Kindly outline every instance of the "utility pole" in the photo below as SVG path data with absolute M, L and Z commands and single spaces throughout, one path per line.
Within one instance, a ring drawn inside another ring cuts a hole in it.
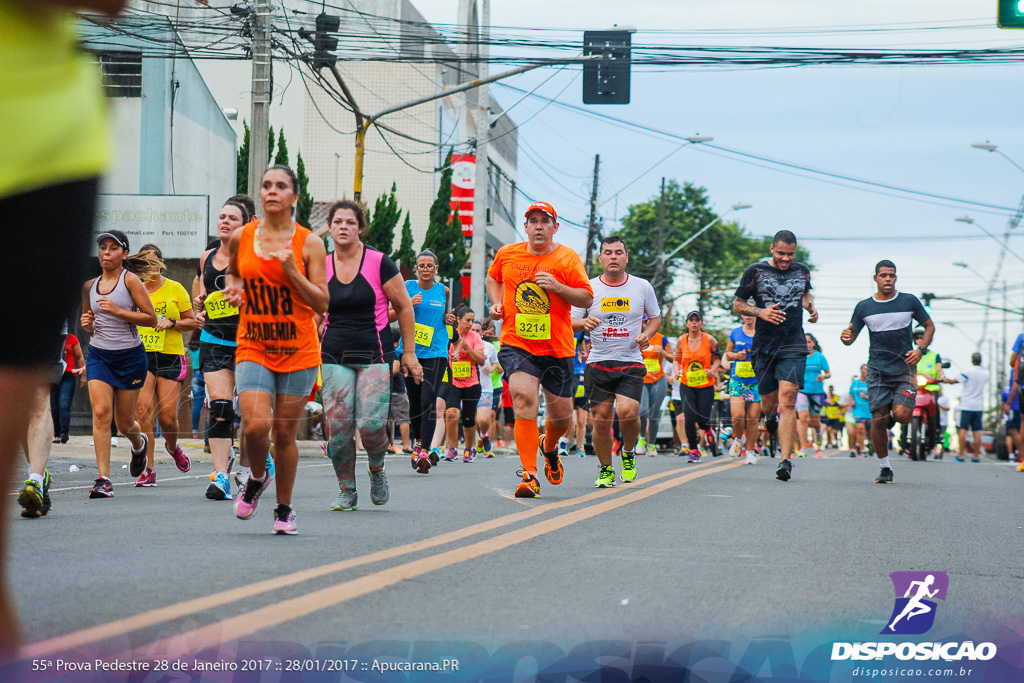
M 597 233 L 597 198 L 599 178 L 599 169 L 600 159 L 599 155 L 595 155 L 595 159 L 592 192 L 590 202 L 590 213 L 588 227 L 588 232 L 585 267 L 589 276 L 591 274 L 592 266 L 592 259 Z
M 652 279 L 652 286 L 657 294 L 664 276 L 664 270 L 667 265 L 664 257 L 665 245 L 665 233 L 666 229 L 665 220 L 665 198 L 666 180 L 663 176 L 661 184 L 661 191 L 658 212 L 658 229 L 655 270 Z
M 251 103 L 251 119 L 248 179 L 248 194 L 256 200 L 257 213 L 262 215 L 262 208 L 259 201 L 259 188 L 263 173 L 268 165 L 269 153 L 268 145 L 269 125 L 269 109 L 271 101 L 271 25 L 270 0 L 255 0 L 255 18 L 253 35 Z
M 485 300 L 486 250 L 488 193 L 490 189 L 488 181 L 488 145 L 490 133 L 489 87 L 485 82 L 477 91 L 478 108 L 476 118 L 476 162 L 475 167 L 473 235 L 470 252 L 471 291 L 470 296 L 470 305 L 482 319 L 485 315 Z M 490 0 L 481 0 L 482 11 L 478 24 L 478 40 L 477 44 L 478 62 L 477 80 L 485 80 L 488 76 L 488 68 L 490 20 Z

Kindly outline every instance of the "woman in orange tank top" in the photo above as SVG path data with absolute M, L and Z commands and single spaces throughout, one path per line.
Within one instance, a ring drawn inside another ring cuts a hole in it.
M 702 316 L 697 310 L 688 314 L 686 321 L 688 333 L 680 337 L 676 346 L 675 365 L 679 383 L 682 412 L 677 419 L 683 421 L 689 448 L 688 462 L 695 463 L 701 460 L 697 431 L 698 427 L 706 436 L 708 447 L 713 455 L 717 455 L 717 445 L 716 436 L 710 426 L 710 421 L 714 396 L 715 377 L 720 365 L 720 353 L 717 340 L 704 332 Z
M 224 298 L 239 309 L 235 377 L 243 423 L 243 447 L 251 467 L 248 480 L 239 492 L 234 509 L 239 519 L 249 519 L 255 514 L 259 498 L 271 481 L 264 459 L 273 437 L 277 503 L 273 531 L 279 534 L 296 534 L 295 517 L 291 502 L 298 461 L 296 434 L 308 397 L 317 377 L 321 358 L 314 315 L 326 313 L 329 297 L 326 279 L 326 252 L 323 244 L 311 231 L 293 221 L 293 209 L 298 197 L 298 181 L 293 171 L 285 166 L 272 166 L 263 175 L 259 195 L 266 216 L 234 232 L 229 243 L 229 266 Z

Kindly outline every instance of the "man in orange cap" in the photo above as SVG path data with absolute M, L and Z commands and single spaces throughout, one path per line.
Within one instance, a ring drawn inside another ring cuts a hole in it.
M 515 497 L 538 497 L 537 458 L 539 450 L 545 457 L 545 476 L 553 486 L 561 483 L 564 474 L 557 443 L 570 427 L 573 405 L 575 342 L 570 317 L 571 306 L 589 307 L 593 300 L 593 291 L 581 260 L 575 251 L 553 241 L 559 226 L 556 210 L 547 202 L 535 202 L 527 210 L 525 228 L 528 241 L 500 247 L 488 272 L 487 290 L 492 303 L 491 318 L 502 321 L 499 360 L 507 378 L 515 409 L 514 437 L 523 468 L 522 479 L 515 491 Z M 542 444 L 537 422 L 540 389 L 545 393 L 547 420 Z

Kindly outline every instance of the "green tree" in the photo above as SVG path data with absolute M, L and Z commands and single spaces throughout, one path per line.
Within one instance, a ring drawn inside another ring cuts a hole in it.
M 243 120 L 244 133 L 242 143 L 237 153 L 236 170 L 236 194 L 249 194 L 248 182 L 250 143 L 250 130 L 245 120 Z
M 277 152 L 272 162 L 276 165 L 290 166 L 289 161 L 289 154 L 283 128 L 279 132 L 277 147 Z
M 438 257 L 438 273 L 442 279 L 452 280 L 459 277 L 469 258 L 458 213 L 452 216 L 451 203 L 452 185 L 451 181 L 452 175 L 451 163 L 452 151 L 449 149 L 442 172 L 438 194 L 429 211 L 429 221 L 422 249 L 431 249 Z
M 299 184 L 299 197 L 296 209 L 296 220 L 301 225 L 309 227 L 309 222 L 314 202 L 314 200 L 308 191 L 309 179 L 306 173 L 304 161 L 300 152 L 297 156 L 296 169 L 296 173 Z
M 363 237 L 363 242 L 386 254 L 391 252 L 394 241 L 395 230 L 401 217 L 401 211 L 398 206 L 396 195 L 397 186 L 393 183 L 390 193 L 381 195 L 376 201 L 372 215 L 368 217 L 368 225 Z
M 412 271 L 414 271 L 416 256 L 413 250 L 413 238 L 411 228 L 411 219 L 410 215 L 407 211 L 402 230 L 399 249 L 391 255 L 392 260 L 400 266 L 405 266 Z

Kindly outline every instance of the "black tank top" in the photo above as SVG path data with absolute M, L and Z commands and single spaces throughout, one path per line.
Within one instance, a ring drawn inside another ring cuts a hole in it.
M 239 314 L 218 318 L 211 318 L 208 309 L 205 323 L 202 331 L 225 341 L 235 342 L 239 320 Z M 203 283 L 208 297 L 215 292 L 222 291 L 226 283 L 227 268 L 218 271 L 213 265 L 213 260 L 221 245 L 217 245 L 210 253 L 205 261 L 203 273 Z

